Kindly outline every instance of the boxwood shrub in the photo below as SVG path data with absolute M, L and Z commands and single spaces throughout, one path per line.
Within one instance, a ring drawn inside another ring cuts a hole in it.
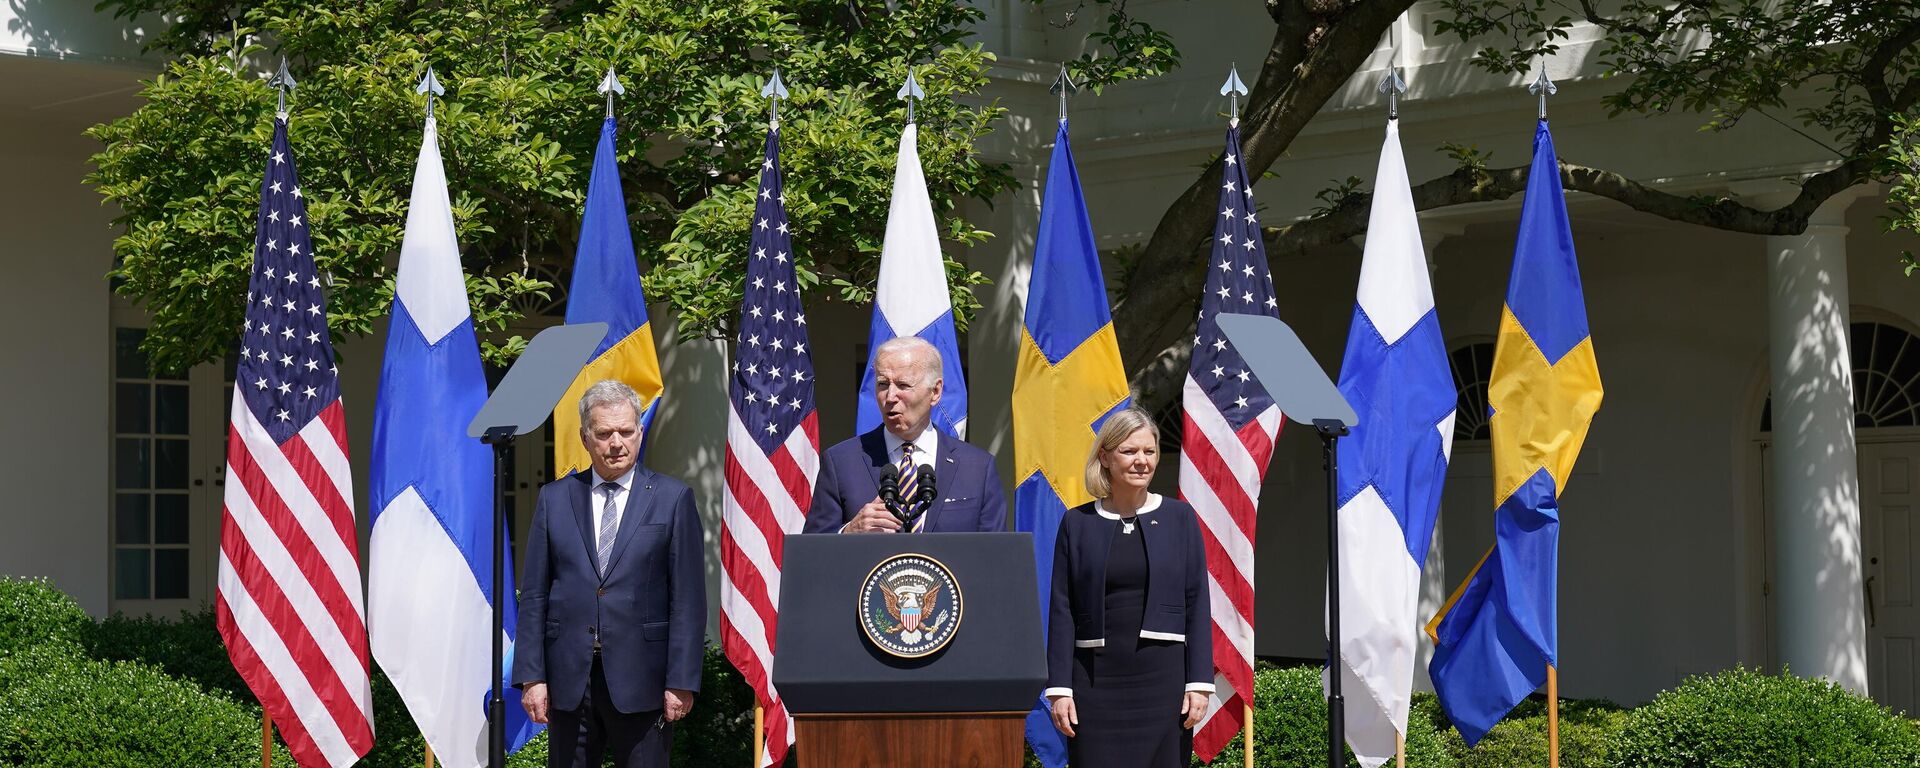
M 1288 768 L 1326 764 L 1327 710 L 1319 667 L 1278 668 L 1263 664 L 1256 671 L 1256 690 L 1254 764 L 1262 768 Z M 1418 714 L 1425 693 L 1416 695 L 1415 713 L 1410 713 L 1407 743 L 1408 768 L 1452 768 L 1456 764 L 1443 735 L 1444 727 L 1437 727 L 1431 718 Z M 1211 762 L 1202 764 L 1195 757 L 1192 765 L 1231 768 L 1244 765 L 1243 743 L 1238 737 Z M 1358 765 L 1349 748 L 1345 753 L 1349 765 Z M 1348 691 L 1346 695 L 1366 695 L 1358 691 Z
M 1639 768 L 1747 768 L 1751 766 L 1779 766 L 1795 768 L 1912 768 L 1920 765 L 1920 734 L 1914 723 L 1829 681 L 1765 675 L 1744 667 L 1691 678 L 1625 715 L 1625 726 L 1610 749 L 1615 765 Z
M 258 710 L 143 664 L 89 659 L 78 644 L 54 639 L 0 659 L 0 739 L 0 765 L 54 768 L 147 768 L 151 766 L 192 766 L 210 768 L 258 766 L 260 759 L 260 723 Z M 277 751 L 276 764 L 292 765 L 283 747 Z
M 90 618 L 72 599 L 54 588 L 48 580 L 41 578 L 26 579 L 0 576 L 0 659 L 50 641 L 61 641 L 71 644 L 80 643 L 92 625 Z
M 233 669 L 218 633 L 214 613 L 210 608 L 184 613 L 176 620 L 116 616 L 103 621 L 86 634 L 88 650 L 96 658 L 144 662 L 207 687 L 227 691 L 234 700 L 255 704 L 251 693 Z M 744 765 L 750 761 L 753 693 L 716 646 L 708 646 L 703 663 L 703 689 L 687 719 L 675 727 L 674 765 Z M 413 768 L 421 764 L 425 743 L 398 693 L 376 663 L 373 678 L 376 743 L 358 765 L 362 768 Z M 543 732 L 509 759 L 510 766 L 545 766 L 548 740 Z M 518 707 L 517 691 L 507 690 L 508 705 Z
M 1449 726 L 1446 731 L 1447 741 L 1459 768 L 1506 768 L 1510 766 L 1544 766 L 1548 764 L 1548 723 L 1544 698 L 1530 698 L 1519 705 L 1470 750 L 1456 731 Z M 1620 707 L 1606 700 L 1586 699 L 1560 701 L 1560 765 L 1564 768 L 1613 768 L 1609 747 L 1624 724 L 1625 716 Z M 1445 723 L 1436 698 L 1427 697 L 1431 707 L 1428 714 Z
M 208 689 L 223 691 L 236 701 L 254 702 L 254 697 L 234 669 L 217 630 L 215 614 L 210 608 L 183 612 L 175 619 L 114 615 L 92 626 L 85 639 L 86 650 L 93 658 L 116 661 L 135 661 L 159 668 L 176 677 L 191 680 Z

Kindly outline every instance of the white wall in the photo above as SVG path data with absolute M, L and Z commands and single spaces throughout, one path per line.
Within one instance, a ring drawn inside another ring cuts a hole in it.
M 110 211 L 81 179 L 91 169 L 86 160 L 96 145 L 68 121 L 29 118 L 0 120 L 0 176 L 10 180 L 0 186 L 0 263 L 7 273 L 0 285 L 0 326 L 11 330 L 0 359 L 7 374 L 0 378 L 0 434 L 7 438 L 0 450 L 0 486 L 7 490 L 0 507 L 0 574 L 47 576 L 95 616 L 108 611 L 109 496 L 109 366 L 108 285 L 103 276 L 112 266 Z

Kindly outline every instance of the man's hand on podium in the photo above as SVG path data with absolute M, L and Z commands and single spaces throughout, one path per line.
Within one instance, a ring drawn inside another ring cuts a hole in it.
M 877 497 L 862 507 L 856 514 L 842 529 L 842 533 L 866 533 L 871 532 L 888 533 L 899 532 L 901 525 L 880 499 Z

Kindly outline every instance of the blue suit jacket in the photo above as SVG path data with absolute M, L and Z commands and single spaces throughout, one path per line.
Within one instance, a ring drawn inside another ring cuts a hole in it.
M 937 464 L 934 475 L 937 497 L 926 513 L 925 532 L 1004 532 L 1007 506 L 992 454 L 943 433 L 938 433 Z M 811 506 L 803 533 L 833 533 L 852 519 L 861 507 L 878 496 L 878 483 L 883 468 L 891 464 L 881 427 L 832 446 L 823 454 Z
M 604 580 L 598 573 L 589 485 L 599 481 L 589 469 L 542 486 L 527 541 L 519 588 L 517 638 L 512 679 L 516 686 L 545 681 L 553 707 L 577 710 L 586 699 L 595 638 L 600 641 L 603 671 L 615 708 L 630 713 L 662 709 L 665 689 L 700 690 L 706 618 L 702 526 L 689 488 L 679 481 L 641 466 L 635 472 Z
M 1141 636 L 1148 639 L 1184 642 L 1187 690 L 1213 691 L 1212 627 L 1205 547 L 1196 514 L 1185 501 L 1163 496 L 1158 507 L 1136 517 L 1147 551 L 1148 578 Z M 1091 503 L 1068 510 L 1061 519 L 1054 553 L 1046 639 L 1049 692 L 1072 687 L 1072 659 L 1076 648 L 1103 648 L 1107 642 L 1137 642 L 1136 638 L 1106 638 L 1104 615 L 1108 561 L 1120 521 L 1101 515 Z

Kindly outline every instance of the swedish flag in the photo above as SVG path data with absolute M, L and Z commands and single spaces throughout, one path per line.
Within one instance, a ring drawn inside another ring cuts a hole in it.
M 607 322 L 609 327 L 595 354 L 554 410 L 555 477 L 590 467 L 590 460 L 577 434 L 579 430 L 578 402 L 591 384 L 608 379 L 621 380 L 636 390 L 647 403 L 640 422 L 644 434 L 658 409 L 663 380 L 628 225 L 614 149 L 615 121 L 609 117 L 604 121 L 595 154 L 567 303 L 566 323 Z
M 1051 590 L 1052 560 L 1059 523 L 1066 510 L 1093 500 L 1084 483 L 1084 465 L 1098 427 L 1108 415 L 1128 405 L 1129 391 L 1112 324 L 1099 258 L 1068 140 L 1067 122 L 1059 126 L 1045 189 L 1012 397 L 1016 471 L 1016 529 L 1034 533 L 1039 603 L 1044 608 Z M 1044 701 L 1028 718 L 1027 736 L 1045 765 L 1058 766 L 1065 763 L 1065 746 L 1046 714 Z
M 1557 664 L 1557 584 L 1558 504 L 1603 393 L 1586 317 L 1581 283 L 1551 136 L 1545 119 L 1539 122 L 1507 296 L 1500 323 L 1488 396 L 1494 473 L 1495 545 L 1427 628 L 1437 644 L 1429 671 L 1443 708 L 1469 746 L 1475 744 L 1514 706 L 1546 682 L 1548 667 Z

